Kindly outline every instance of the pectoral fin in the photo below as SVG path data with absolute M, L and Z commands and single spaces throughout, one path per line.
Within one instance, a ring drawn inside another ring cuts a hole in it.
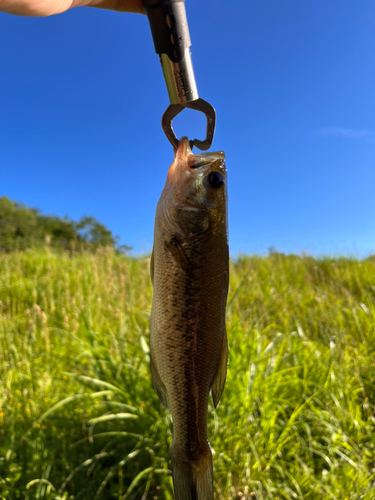
M 150 361 L 151 373 L 152 381 L 154 388 L 162 404 L 167 408 L 169 408 L 168 400 L 165 386 L 161 379 L 155 362 L 151 354 Z
M 212 396 L 215 409 L 219 401 L 223 391 L 225 385 L 227 369 L 228 357 L 228 353 L 227 336 L 225 330 L 224 334 L 219 365 L 213 381 L 211 385 Z
M 189 258 L 183 246 L 177 237 L 178 236 L 173 236 L 170 241 L 165 241 L 165 247 L 171 254 L 174 259 L 181 268 L 186 271 L 191 268 L 191 263 Z

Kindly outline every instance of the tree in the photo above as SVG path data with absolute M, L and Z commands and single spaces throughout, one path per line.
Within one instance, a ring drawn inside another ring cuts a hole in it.
M 96 218 L 87 216 L 83 216 L 80 220 L 76 225 L 76 229 L 79 239 L 85 242 L 89 243 L 95 247 L 101 246 L 104 247 L 115 247 L 118 241 L 119 237 L 114 237 L 111 231 L 103 224 L 99 222 Z
M 0 197 L 0 250 L 8 252 L 16 249 L 23 250 L 32 246 L 35 238 L 38 239 L 38 211 L 27 207 L 20 203 L 13 201 L 6 197 Z
M 63 218 L 53 215 L 42 215 L 39 210 L 11 200 L 5 196 L 0 198 L 0 251 L 7 252 L 15 250 L 23 250 L 33 247 L 42 247 L 48 242 L 53 248 L 71 249 L 77 243 L 85 249 L 95 249 L 99 247 L 110 247 L 119 252 L 124 252 L 132 248 L 125 245 L 119 246 L 118 239 L 106 226 L 93 217 L 84 216 L 77 222 L 67 217 Z

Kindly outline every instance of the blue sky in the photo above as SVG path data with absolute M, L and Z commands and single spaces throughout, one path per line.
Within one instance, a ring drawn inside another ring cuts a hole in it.
M 217 110 L 217 128 L 212 150 L 226 151 L 229 182 L 229 224 L 231 253 L 266 253 L 271 246 L 286 252 L 309 252 L 313 254 L 356 254 L 362 256 L 375 251 L 375 32 L 374 27 L 375 5 L 372 0 L 343 1 L 339 0 L 267 0 L 259 1 L 186 0 L 194 68 L 200 96 L 212 103 Z M 78 8 L 51 18 L 24 18 L 0 14 L 0 194 L 39 208 L 45 213 L 78 218 L 85 214 L 96 216 L 137 253 L 151 251 L 155 207 L 174 153 L 160 126 L 161 117 L 168 104 L 167 93 L 146 17 L 132 14 L 122 14 L 90 8 Z M 200 113 L 186 110 L 174 121 L 177 135 L 204 136 L 205 121 Z

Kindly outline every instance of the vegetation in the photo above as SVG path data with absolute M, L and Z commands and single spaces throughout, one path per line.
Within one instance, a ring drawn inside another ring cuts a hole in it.
M 56 216 L 42 215 L 39 210 L 11 200 L 5 196 L 0 198 L 0 252 L 8 252 L 16 250 L 25 250 L 31 248 L 43 248 L 46 244 L 56 249 L 83 250 L 95 250 L 100 247 L 106 247 L 115 248 L 119 251 L 127 251 L 130 247 L 118 245 L 118 240 L 106 226 L 93 217 L 84 216 L 78 221 L 71 220 L 67 217 L 63 218 Z
M 73 254 L 47 250 L 3 253 L 0 258 L 0 494 L 4 499 L 145 500 L 173 500 L 169 452 L 172 432 L 170 415 L 160 404 L 152 388 L 149 373 L 149 319 L 152 293 L 146 257 L 134 259 L 108 251 Z M 230 351 L 227 384 L 217 410 L 209 407 L 209 437 L 214 453 L 215 498 L 219 500 L 288 499 L 373 500 L 375 483 L 375 260 L 336 259 L 287 256 L 275 253 L 267 257 L 243 257 L 231 263 L 231 278 L 227 318 Z

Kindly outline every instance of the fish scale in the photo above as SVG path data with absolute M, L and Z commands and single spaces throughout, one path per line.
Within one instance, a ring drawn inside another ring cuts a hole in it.
M 153 384 L 162 403 L 171 410 L 173 423 L 173 439 L 171 451 L 173 480 L 176 500 L 213 500 L 212 457 L 207 435 L 207 413 L 209 393 L 211 389 L 215 407 L 224 388 L 227 362 L 227 344 L 225 324 L 225 311 L 228 289 L 229 267 L 226 173 L 223 153 L 192 155 L 188 140 L 184 137 L 180 142 L 156 210 L 153 253 L 151 263 L 151 274 L 154 290 L 150 324 L 151 368 Z

